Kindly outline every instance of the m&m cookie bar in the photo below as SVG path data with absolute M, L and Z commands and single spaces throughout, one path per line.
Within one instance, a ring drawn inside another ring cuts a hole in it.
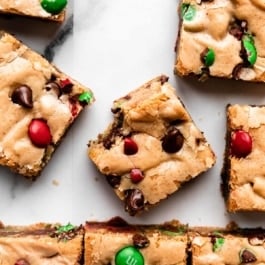
M 13 14 L 37 18 L 46 19 L 53 21 L 62 22 L 65 17 L 65 11 L 67 4 L 67 0 L 29 0 L 31 1 L 25 0 L 0 0 L 0 13 L 7 14 Z
M 225 0 L 215 0 L 211 1 L 182 0 L 179 7 L 179 15 L 180 19 L 179 28 L 179 33 L 176 45 L 176 51 L 177 55 L 175 67 L 175 72 L 181 76 L 186 76 L 192 74 L 198 76 L 202 81 L 209 76 L 250 81 L 265 81 L 265 63 L 264 58 L 265 50 L 264 46 L 265 40 L 263 23 L 265 3 L 259 0 L 239 0 L 235 1 Z
M 85 255 L 85 265 L 97 265 L 112 264 L 119 265 L 128 264 L 132 265 L 157 264 L 161 265 L 176 264 L 182 265 L 186 264 L 187 236 L 185 229 L 185 226 L 175 224 L 155 225 L 138 226 L 136 225 L 127 225 L 124 221 L 120 221 L 116 218 L 106 223 L 97 223 L 87 222 L 85 226 Z
M 12 36 L 5 32 L 1 32 L 0 35 L 0 101 L 0 113 L 1 117 L 0 136 L 0 164 L 8 167 L 14 171 L 30 179 L 34 180 L 41 172 L 50 159 L 53 153 L 70 126 L 77 118 L 86 105 L 92 103 L 94 99 L 91 91 L 60 71 L 46 60 L 40 55 L 30 49 Z
M 240 105 L 236 104 L 227 106 L 227 130 L 225 158 L 222 174 L 222 188 L 228 211 L 232 212 L 239 211 L 265 211 L 265 134 L 265 106 L 260 106 Z
M 179 189 L 182 184 L 192 179 L 212 167 L 215 162 L 215 156 L 203 134 L 196 126 L 182 103 L 176 94 L 174 88 L 170 85 L 166 76 L 159 76 L 121 98 L 114 101 L 112 111 L 114 115 L 114 121 L 96 140 L 89 143 L 89 156 L 101 173 L 105 175 L 108 182 L 125 205 L 125 210 L 132 216 L 148 209 Z
M 239 228 L 219 229 L 201 227 L 199 232 L 193 229 L 188 235 L 191 254 L 191 263 L 187 264 L 198 265 L 210 265 L 215 264 L 224 265 L 228 264 L 232 265 L 245 264 L 264 264 L 265 261 L 264 244 L 265 233 L 263 229 L 243 229 Z
M 83 254 L 83 237 L 84 231 L 82 226 L 77 227 L 70 224 L 70 223 L 64 226 L 57 224 L 50 224 L 41 223 L 27 226 L 1 226 L 0 231 L 0 259 L 1 265 L 18 265 L 49 264 L 82 265 L 81 261 Z

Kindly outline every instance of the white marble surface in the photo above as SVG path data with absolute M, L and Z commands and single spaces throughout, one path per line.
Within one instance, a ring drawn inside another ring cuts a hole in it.
M 68 17 L 71 16 L 73 4 L 74 16 L 73 34 L 69 35 L 61 45 L 55 48 L 54 63 L 60 68 L 94 90 L 96 101 L 93 106 L 86 110 L 72 128 L 37 182 L 31 183 L 19 176 L 12 174 L 7 168 L 0 168 L 0 219 L 7 224 L 28 224 L 40 221 L 51 222 L 71 222 L 77 224 L 82 223 L 86 220 L 104 220 L 119 215 L 133 223 L 156 223 L 176 219 L 192 225 L 224 225 L 233 220 L 244 226 L 255 226 L 263 224 L 264 214 L 226 214 L 220 191 L 220 174 L 224 148 L 225 126 L 224 110 L 227 103 L 240 103 L 259 104 L 264 103 L 264 87 L 240 82 L 220 80 L 210 80 L 205 83 L 200 83 L 195 80 L 182 80 L 172 74 L 175 57 L 174 48 L 177 32 L 177 0 L 75 0 L 68 12 Z M 138 217 L 129 217 L 123 210 L 123 205 L 116 197 L 102 176 L 96 170 L 87 157 L 87 143 L 89 139 L 94 139 L 107 125 L 112 119 L 110 108 L 113 100 L 161 73 L 168 75 L 198 126 L 204 131 L 218 158 L 216 166 L 191 183 L 186 185 L 178 192 L 149 212 Z M 43 53 L 45 46 L 51 42 L 61 28 L 54 24 L 21 18 L 4 19 L 0 19 L 0 27 L 14 34 L 37 51 Z

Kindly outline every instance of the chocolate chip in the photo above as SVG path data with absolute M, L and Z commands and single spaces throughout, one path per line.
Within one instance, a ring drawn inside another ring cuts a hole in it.
M 33 107 L 32 96 L 32 91 L 30 87 L 26 85 L 22 85 L 18 87 L 12 92 L 11 98 L 13 102 L 22 106 L 26 108 L 31 108 Z
M 169 79 L 170 78 L 164 75 L 163 74 L 160 78 L 161 85 L 162 85 L 167 82 L 168 82 Z
M 111 175 L 107 175 L 106 178 L 107 181 L 112 188 L 117 188 L 120 184 L 121 180 L 121 176 Z
M 255 236 L 256 237 L 252 237 L 248 238 L 248 241 L 250 245 L 256 246 L 260 246 L 264 244 L 265 240 L 264 235 L 263 237 Z
M 241 250 L 240 254 L 240 258 L 241 264 L 244 263 L 246 263 L 255 262 L 257 259 L 253 252 L 252 252 L 248 249 L 245 249 Z
M 129 225 L 125 220 L 118 216 L 111 218 L 108 222 L 107 220 L 107 224 L 108 226 L 119 227 L 128 227 Z
M 138 248 L 144 248 L 149 246 L 150 242 L 149 240 L 145 235 L 137 233 L 138 234 L 134 234 L 133 237 L 133 245 Z
M 27 260 L 23 259 L 21 259 L 17 260 L 14 264 L 15 265 L 30 265 L 30 264 Z
M 180 131 L 174 126 L 171 126 L 167 131 L 166 135 L 162 138 L 162 147 L 165 152 L 170 153 L 174 153 L 178 151 L 182 148 L 184 142 L 184 138 Z
M 67 94 L 71 93 L 72 92 L 73 84 L 67 77 L 66 79 L 60 80 L 60 87 L 62 91 L 62 93 Z
M 232 72 L 232 77 L 237 80 L 240 78 L 240 73 L 243 67 L 244 69 L 245 65 L 244 63 L 240 63 L 238 64 L 234 67 L 234 68 Z
M 59 83 L 53 82 L 49 82 L 45 85 L 45 89 L 48 91 L 50 91 L 50 90 L 55 92 L 59 98 L 61 96 L 62 92 L 59 85 L 57 84 Z
M 210 76 L 210 72 L 208 67 L 202 67 L 201 70 L 201 72 L 199 76 L 199 81 L 203 82 L 207 80 L 209 77 Z
M 124 203 L 125 201 L 125 210 L 132 216 L 136 215 L 138 212 L 143 210 L 144 208 L 144 196 L 141 190 L 137 189 L 129 189 L 124 192 L 125 196 Z
M 245 32 L 246 33 L 247 31 L 247 21 L 243 20 L 240 20 L 236 19 L 230 26 L 229 33 L 235 37 L 236 39 L 241 40 Z
M 178 120 L 171 121 L 170 124 L 172 126 L 176 126 L 182 124 L 184 121 L 180 119 L 176 119 Z

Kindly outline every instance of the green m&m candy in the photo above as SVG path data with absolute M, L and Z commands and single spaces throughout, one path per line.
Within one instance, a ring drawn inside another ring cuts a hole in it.
M 192 5 L 188 3 L 183 3 L 181 6 L 181 15 L 184 20 L 189 21 L 193 20 L 193 17 L 194 19 L 196 13 L 196 9 L 195 6 Z
M 136 248 L 132 246 L 128 246 L 118 251 L 115 257 L 115 265 L 144 265 L 144 260 L 143 256 L 140 251 Z
M 243 36 L 242 41 L 243 46 L 246 52 L 248 62 L 249 62 L 252 67 L 255 63 L 257 59 L 257 51 L 255 46 L 254 41 L 252 36 L 248 34 L 247 34 Z
M 58 14 L 65 8 L 67 4 L 67 0 L 41 0 L 41 2 L 40 2 L 43 9 L 49 13 L 53 14 L 54 15 Z
M 78 99 L 80 102 L 88 104 L 91 100 L 92 98 L 92 94 L 89 92 L 83 92 L 79 97 Z
M 201 59 L 204 64 L 206 67 L 210 67 L 214 62 L 215 60 L 215 55 L 214 50 L 210 48 L 206 48 L 202 53 L 201 55 Z

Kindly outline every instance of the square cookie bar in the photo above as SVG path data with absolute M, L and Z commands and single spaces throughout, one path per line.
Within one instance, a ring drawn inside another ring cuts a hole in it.
M 18 173 L 30 179 L 34 180 L 41 172 L 50 159 L 53 153 L 70 126 L 77 118 L 86 105 L 90 104 L 94 99 L 91 91 L 80 84 L 59 70 L 40 55 L 33 51 L 9 34 L 5 32 L 0 32 L 0 108 L 1 121 L 0 132 L 0 165 L 6 166 Z
M 265 106 L 260 106 L 240 105 L 236 104 L 227 106 L 227 125 L 226 148 L 224 160 L 224 165 L 222 173 L 222 188 L 228 211 L 232 212 L 239 211 L 265 211 L 265 158 L 264 154 L 265 150 Z
M 125 264 L 138 265 L 142 265 L 146 264 L 153 265 L 157 264 L 162 265 L 177 264 L 182 265 L 186 264 L 187 236 L 185 232 L 185 226 L 174 224 L 141 226 L 135 225 L 130 225 L 116 218 L 106 223 L 94 223 L 88 222 L 85 226 L 85 255 L 85 265 L 96 265 L 113 264 L 120 265 Z
M 57 265 L 55 264 L 82 265 L 81 260 L 83 252 L 83 236 L 84 232 L 82 226 L 78 227 L 68 224 L 65 226 L 40 223 L 29 226 L 2 226 L 0 229 L 0 261 L 1 265 L 19 265 L 42 264 L 50 264 Z
M 230 264 L 228 265 L 249 264 L 264 264 L 265 260 L 264 245 L 265 231 L 261 229 L 238 229 L 234 230 L 216 229 L 208 229 L 205 227 L 199 232 L 194 231 L 189 233 L 190 248 L 191 254 L 191 265 L 210 265 L 214 264 L 223 265 Z
M 38 18 L 45 19 L 53 21 L 62 22 L 65 17 L 65 9 L 67 5 L 67 0 L 29 0 L 31 1 L 25 0 L 0 0 L 0 13 L 5 14 L 12 14 Z
M 101 173 L 105 175 L 108 182 L 113 188 L 115 192 L 124 203 L 126 211 L 131 215 L 135 215 L 153 206 L 179 189 L 182 184 L 192 179 L 212 167 L 215 162 L 215 156 L 203 134 L 195 125 L 192 119 L 177 95 L 174 88 L 170 85 L 166 76 L 159 76 L 121 98 L 114 101 L 112 111 L 114 115 L 114 122 L 94 141 L 90 141 L 88 154 Z
M 179 7 L 179 33 L 176 45 L 176 51 L 177 55 L 175 67 L 175 73 L 181 76 L 194 75 L 198 76 L 202 81 L 209 76 L 232 79 L 237 79 L 256 82 L 265 80 L 265 63 L 264 59 L 265 49 L 265 42 L 263 22 L 265 5 L 262 1 L 256 0 L 235 0 L 237 1 L 223 0 L 204 1 L 202 0 L 182 0 Z

